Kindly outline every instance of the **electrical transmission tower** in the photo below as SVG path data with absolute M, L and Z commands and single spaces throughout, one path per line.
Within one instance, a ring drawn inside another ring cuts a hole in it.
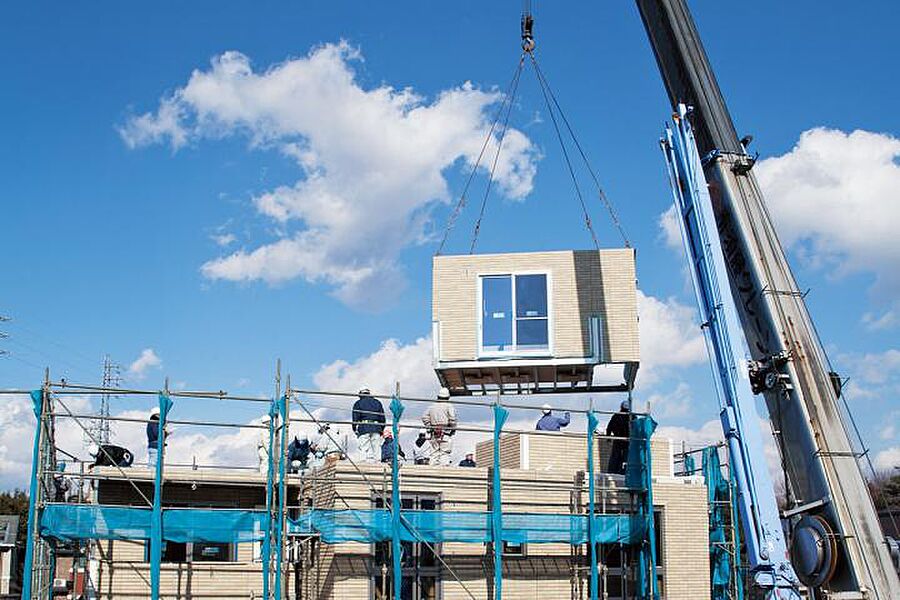
M 102 387 L 104 391 L 100 398 L 100 405 L 97 417 L 90 427 L 91 435 L 101 444 L 109 444 L 111 439 L 110 412 L 110 399 L 117 396 L 107 391 L 121 387 L 122 382 L 121 371 L 121 366 L 113 362 L 109 355 L 104 355 L 103 368 Z M 92 444 L 94 440 L 86 439 L 86 444 Z

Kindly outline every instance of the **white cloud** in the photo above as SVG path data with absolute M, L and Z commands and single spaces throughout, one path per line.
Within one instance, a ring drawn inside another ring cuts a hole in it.
M 711 420 L 706 422 L 697 429 L 681 426 L 662 425 L 658 427 L 655 435 L 671 439 L 676 452 L 680 451 L 683 443 L 688 450 L 704 447 L 721 442 L 723 438 L 721 423 L 717 420 Z
M 254 71 L 247 56 L 232 50 L 214 58 L 210 70 L 195 70 L 186 84 L 162 100 L 158 111 L 131 119 L 120 131 L 130 147 L 169 141 L 175 149 L 192 140 L 238 135 L 249 137 L 252 147 L 275 148 L 296 161 L 302 176 L 298 181 L 259 194 L 252 202 L 259 214 L 278 225 L 278 239 L 208 261 L 201 268 L 203 275 L 213 280 L 282 282 L 298 278 L 331 285 L 340 300 L 363 309 L 378 310 L 402 289 L 404 278 L 397 262 L 402 249 L 427 239 L 432 208 L 452 199 L 443 172 L 459 162 L 473 164 L 489 129 L 488 115 L 501 94 L 478 89 L 469 83 L 442 92 L 429 102 L 409 88 L 397 89 L 387 85 L 366 89 L 358 82 L 352 62 L 361 60 L 360 53 L 345 42 L 316 47 L 305 57 L 291 59 L 262 71 Z M 507 134 L 495 177 L 501 193 L 518 200 L 530 193 L 539 152 L 523 133 L 512 128 Z
M 139 380 L 145 378 L 147 370 L 154 368 L 160 368 L 162 364 L 161 360 L 152 348 L 147 348 L 142 351 L 140 355 L 128 368 L 128 374 L 133 377 Z
M 898 316 L 895 310 L 889 310 L 880 315 L 869 312 L 863 314 L 861 321 L 867 330 L 872 331 L 879 331 L 891 329 L 898 324 Z
M 696 310 L 671 298 L 661 300 L 638 291 L 639 328 L 641 351 L 641 365 L 636 384 L 645 389 L 656 383 L 666 374 L 704 362 L 707 358 L 705 344 L 696 321 Z
M 143 115 L 131 118 L 123 127 L 119 128 L 119 132 L 126 144 L 131 148 L 159 142 L 169 139 L 173 149 L 177 149 L 185 145 L 188 139 L 188 133 L 183 127 L 181 122 L 184 117 L 182 104 L 175 97 L 161 100 L 159 108 L 155 114 L 148 113 Z
M 224 233 L 220 234 L 215 234 L 210 237 L 218 246 L 225 247 L 230 245 L 234 243 L 237 239 L 235 235 L 231 233 Z
M 900 350 L 894 349 L 889 349 L 882 352 L 859 354 L 844 354 L 839 357 L 840 363 L 847 366 L 855 377 L 868 384 L 881 385 L 895 380 L 900 373 Z
M 880 471 L 887 471 L 894 475 L 897 471 L 897 468 L 900 467 L 900 446 L 893 446 L 877 453 L 873 462 L 876 469 Z
M 900 237 L 896 233 L 896 223 L 900 222 L 900 159 L 900 140 L 889 135 L 858 130 L 848 134 L 834 129 L 818 128 L 803 132 L 795 147 L 789 153 L 758 162 L 756 170 L 782 240 L 814 268 L 821 268 L 836 277 L 858 272 L 874 274 L 876 296 L 893 299 L 900 290 L 900 278 L 896 266 L 900 261 Z
M 365 385 L 375 394 L 386 395 L 393 393 L 395 382 L 400 382 L 401 396 L 425 398 L 433 397 L 439 386 L 432 365 L 432 342 L 430 336 L 420 338 L 410 344 L 404 345 L 393 339 L 386 340 L 375 352 L 351 362 L 340 360 L 324 365 L 318 370 L 313 379 L 316 386 L 322 390 L 340 392 L 355 392 Z
M 677 215 L 677 209 L 673 203 L 667 210 L 660 214 L 658 220 L 658 224 L 661 238 L 667 247 L 680 253 L 683 253 L 683 245 L 681 233 Z
M 690 386 L 684 382 L 679 382 L 674 389 L 668 392 L 657 392 L 649 395 L 646 399 L 646 403 L 649 407 L 654 417 L 665 420 L 683 417 L 689 414 L 693 405 L 692 398 L 693 395 Z

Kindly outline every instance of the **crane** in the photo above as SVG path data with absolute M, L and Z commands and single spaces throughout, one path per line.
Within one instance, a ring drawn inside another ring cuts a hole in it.
M 685 0 L 636 0 L 674 112 L 673 126 L 668 129 L 663 144 L 710 353 L 719 375 L 717 385 L 722 409 L 721 419 L 736 477 L 741 524 L 754 583 L 769 598 L 800 598 L 800 582 L 820 600 L 885 600 L 900 598 L 900 585 L 858 459 L 840 403 L 840 379 L 831 368 L 770 217 L 753 170 L 755 159 L 747 153 L 748 138 L 739 138 Z M 786 477 L 787 507 L 779 512 L 765 461 L 754 399 L 762 393 Z M 745 361 L 749 368 L 746 375 L 738 371 Z

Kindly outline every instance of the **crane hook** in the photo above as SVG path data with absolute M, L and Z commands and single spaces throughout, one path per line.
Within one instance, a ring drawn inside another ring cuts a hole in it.
M 534 40 L 533 33 L 534 18 L 528 11 L 522 14 L 521 23 L 522 49 L 529 54 L 533 51 L 536 45 Z

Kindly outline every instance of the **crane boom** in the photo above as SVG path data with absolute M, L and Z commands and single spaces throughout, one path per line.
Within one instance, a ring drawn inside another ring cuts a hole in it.
M 714 231 L 723 256 L 730 291 L 751 357 L 750 378 L 754 393 L 763 393 L 786 477 L 788 508 L 782 513 L 790 532 L 791 559 L 797 576 L 823 600 L 890 599 L 900 595 L 900 583 L 891 563 L 889 553 L 839 402 L 840 391 L 804 301 L 777 236 L 753 170 L 754 163 L 738 136 L 685 0 L 636 0 L 674 111 L 682 104 L 692 107 L 691 123 L 709 192 L 715 220 Z M 771 490 L 753 489 L 743 493 L 772 494 Z M 752 528 L 745 536 L 760 536 Z M 746 483 L 755 487 L 760 481 Z

